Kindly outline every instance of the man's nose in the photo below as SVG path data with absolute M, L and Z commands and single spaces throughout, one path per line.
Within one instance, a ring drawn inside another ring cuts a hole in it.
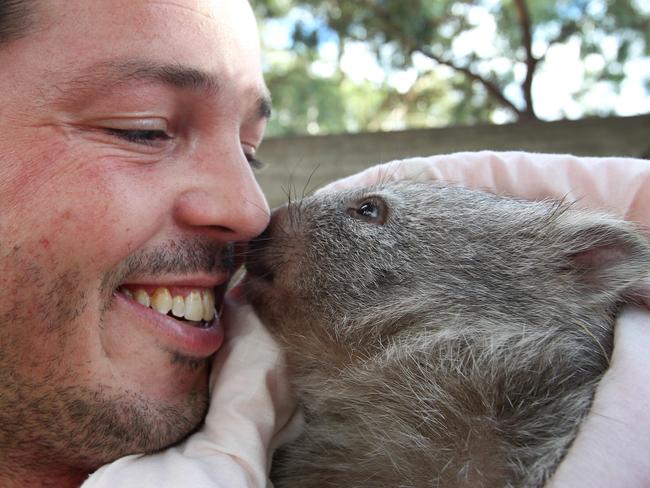
M 246 241 L 261 233 L 268 224 L 270 212 L 266 200 L 249 164 L 238 145 L 226 153 L 207 155 L 198 158 L 190 164 L 192 175 L 186 179 L 188 186 L 176 200 L 174 215 L 179 225 L 201 231 L 222 242 Z

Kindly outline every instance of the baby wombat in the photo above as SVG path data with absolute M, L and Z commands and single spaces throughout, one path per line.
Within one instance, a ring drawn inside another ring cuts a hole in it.
M 346 487 L 538 487 L 544 484 L 566 452 L 590 406 L 596 385 L 607 367 L 611 350 L 614 316 L 623 299 L 650 268 L 650 247 L 631 224 L 603 215 L 579 211 L 561 203 L 518 201 L 468 189 L 410 182 L 312 196 L 275 211 L 267 232 L 251 244 L 246 291 L 261 317 L 286 349 L 290 377 L 306 421 L 305 433 L 275 456 L 272 478 L 277 488 Z

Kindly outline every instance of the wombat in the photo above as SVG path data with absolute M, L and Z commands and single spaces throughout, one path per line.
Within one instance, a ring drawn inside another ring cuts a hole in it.
M 542 487 L 563 457 L 591 404 L 596 385 L 609 364 L 615 313 L 638 281 L 650 270 L 650 247 L 632 224 L 603 215 L 577 210 L 565 203 L 520 201 L 473 190 L 427 183 L 404 182 L 312 196 L 273 211 L 270 227 L 251 244 L 246 285 L 247 294 L 263 320 L 286 350 L 290 379 L 306 419 L 303 435 L 279 451 L 274 460 L 272 476 L 276 488 L 347 487 Z

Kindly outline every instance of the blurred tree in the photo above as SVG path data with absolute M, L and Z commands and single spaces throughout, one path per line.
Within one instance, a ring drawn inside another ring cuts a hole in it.
M 290 60 L 280 64 L 270 59 L 267 69 L 267 80 L 279 113 L 271 132 L 330 132 L 381 129 L 384 123 L 400 119 L 404 126 L 430 125 L 431 119 L 464 123 L 490 120 L 498 112 L 503 120 L 537 119 L 532 86 L 537 71 L 552 46 L 578 41 L 582 60 L 591 59 L 590 68 L 584 70 L 585 83 L 574 96 L 579 100 L 598 84 L 606 83 L 617 90 L 625 76 L 624 65 L 630 58 L 650 55 L 650 8 L 641 6 L 642 0 L 558 0 L 411 0 L 261 0 L 253 3 L 262 23 L 279 19 L 293 19 L 285 52 L 290 52 Z M 333 73 L 324 76 L 315 70 L 323 43 L 333 39 L 337 42 L 339 60 L 347 47 L 359 41 L 367 45 L 379 65 L 392 73 L 409 70 L 416 75 L 407 92 L 390 83 L 355 83 L 343 76 L 339 63 Z M 492 44 L 480 43 L 479 31 L 492 33 Z

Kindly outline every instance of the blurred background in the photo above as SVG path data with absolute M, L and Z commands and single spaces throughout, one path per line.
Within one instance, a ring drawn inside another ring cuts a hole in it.
M 266 81 L 272 95 L 274 112 L 259 157 L 269 165 L 258 176 L 273 205 L 282 202 L 291 188 L 300 194 L 334 178 L 352 173 L 374 163 L 405 157 L 483 149 L 505 150 L 512 149 L 592 155 L 625 155 L 650 158 L 650 0 L 354 0 L 266 0 L 253 2 L 260 24 Z

